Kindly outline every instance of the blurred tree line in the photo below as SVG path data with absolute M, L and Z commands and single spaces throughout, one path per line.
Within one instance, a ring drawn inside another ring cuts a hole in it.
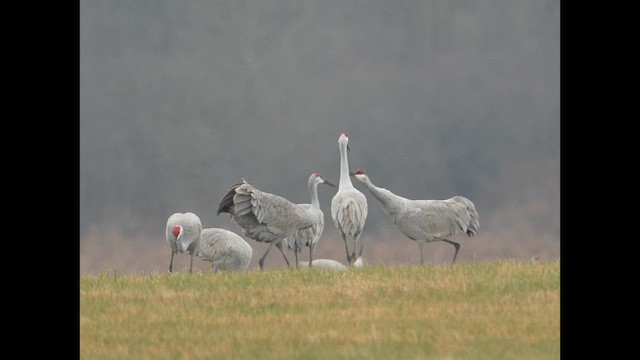
M 99 232 L 115 228 L 127 235 L 163 236 L 167 217 L 174 212 L 193 211 L 201 216 L 204 227 L 217 226 L 239 231 L 226 216 L 215 217 L 218 203 L 228 186 L 244 178 L 265 191 L 280 194 L 295 202 L 310 202 L 306 182 L 311 172 L 319 171 L 337 185 L 339 162 L 337 136 L 344 131 L 350 135 L 350 167 L 365 169 L 375 183 L 407 198 L 442 199 L 461 194 L 475 202 L 481 217 L 481 232 L 499 226 L 559 237 L 560 190 L 559 1 L 375 1 L 367 2 L 338 0 L 316 1 L 112 1 L 82 0 L 80 6 L 80 240 L 91 230 Z M 366 227 L 370 234 L 392 225 L 373 198 L 368 195 L 370 212 Z M 335 189 L 320 188 L 320 200 L 327 220 L 326 233 L 333 230 L 329 207 Z

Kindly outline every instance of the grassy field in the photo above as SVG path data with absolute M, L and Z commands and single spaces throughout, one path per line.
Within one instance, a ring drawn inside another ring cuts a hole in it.
M 374 266 L 342 272 L 312 269 L 289 269 L 240 273 L 213 273 L 209 271 L 123 275 L 112 272 L 80 277 L 80 355 L 82 359 L 439 359 L 558 359 L 560 355 L 560 265 L 557 261 L 530 263 L 498 261 L 429 266 Z

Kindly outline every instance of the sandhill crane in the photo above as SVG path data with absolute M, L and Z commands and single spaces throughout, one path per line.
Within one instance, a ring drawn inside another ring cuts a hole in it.
M 343 264 L 336 260 L 330 259 L 316 259 L 311 262 L 307 261 L 299 261 L 299 266 L 305 268 L 310 267 L 324 269 L 347 270 L 347 266 L 343 265 Z
M 172 272 L 172 264 L 174 255 L 179 251 L 182 253 L 189 252 L 191 258 L 189 270 L 191 273 L 192 269 L 194 251 L 197 250 L 198 244 L 200 240 L 202 228 L 199 217 L 193 213 L 189 212 L 185 213 L 175 213 L 168 218 L 166 228 L 166 239 L 171 249 L 171 257 L 169 269 L 169 272 Z
M 235 222 L 244 229 L 244 235 L 256 241 L 269 243 L 268 248 L 259 260 L 259 265 L 262 270 L 265 258 L 274 244 L 280 251 L 289 267 L 290 264 L 282 248 L 283 241 L 287 244 L 287 238 L 294 238 L 299 230 L 307 229 L 322 221 L 322 213 L 315 210 L 303 204 L 296 204 L 280 196 L 262 191 L 247 182 L 243 179 L 241 183 L 233 184 L 224 196 L 219 205 L 217 213 L 229 213 Z M 318 176 L 322 183 L 327 182 Z
M 324 269 L 345 270 L 349 268 L 338 261 L 331 259 L 316 259 L 311 262 L 307 261 L 299 261 L 299 265 L 305 268 L 308 266 L 309 267 Z M 362 251 L 362 246 L 358 258 L 350 265 L 355 268 L 363 268 L 365 261 L 361 255 Z
M 236 271 L 243 271 L 248 268 L 253 254 L 253 249 L 244 239 L 234 232 L 220 228 L 209 228 L 203 229 L 196 256 L 202 260 L 211 262 L 213 271 L 225 270 Z
M 316 172 L 311 175 L 308 180 L 308 185 L 311 198 L 311 204 L 298 204 L 308 212 L 316 215 L 319 220 L 310 227 L 305 229 L 300 230 L 288 240 L 289 248 L 294 251 L 296 262 L 296 266 L 299 266 L 298 258 L 298 254 L 304 246 L 309 246 L 309 261 L 313 261 L 313 252 L 323 231 L 325 222 L 324 219 L 324 214 L 320 208 L 317 188 L 319 184 L 325 184 L 336 188 L 336 186 L 322 177 L 320 173 Z
M 348 137 L 346 133 L 342 133 L 339 137 L 338 141 L 340 153 L 340 179 L 338 191 L 333 198 L 331 204 L 331 214 L 334 224 L 338 230 L 344 241 L 347 255 L 347 261 L 351 264 L 355 259 L 356 248 L 364 227 L 368 212 L 367 201 L 365 195 L 353 186 L 350 179 L 347 151 L 349 150 L 348 145 Z M 347 239 L 353 239 L 353 250 L 350 254 Z
M 411 239 L 417 241 L 420 249 L 421 264 L 423 264 L 423 249 L 426 242 L 443 241 L 455 246 L 454 263 L 460 247 L 459 243 L 446 239 L 449 237 L 461 233 L 466 234 L 470 237 L 478 233 L 479 227 L 479 217 L 474 205 L 468 198 L 457 196 L 444 200 L 412 200 L 397 195 L 386 189 L 375 186 L 361 168 L 350 174 L 365 186 L 380 203 L 385 211 L 400 230 L 404 234 Z

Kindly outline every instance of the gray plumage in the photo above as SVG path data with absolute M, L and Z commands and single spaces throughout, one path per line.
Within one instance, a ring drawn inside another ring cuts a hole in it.
M 368 207 L 365 195 L 353 186 L 350 179 L 347 151 L 348 151 L 348 137 L 346 133 L 342 133 L 338 140 L 340 155 L 340 181 L 338 191 L 333 198 L 331 204 L 331 214 L 333 222 L 344 241 L 348 263 L 352 263 L 356 259 L 355 254 L 357 245 L 360 239 L 368 213 Z M 348 244 L 351 239 L 353 243 L 353 250 L 350 252 Z
M 346 270 L 349 268 L 338 261 L 331 259 L 315 259 L 311 262 L 307 261 L 299 261 L 299 266 L 304 267 L 302 268 L 309 267 L 324 269 L 342 270 Z M 363 247 L 361 245 L 360 251 L 357 258 L 351 265 L 352 267 L 357 268 L 362 268 L 366 262 L 362 256 L 362 251 Z
M 299 261 L 299 266 L 304 268 L 308 267 L 324 269 L 341 270 L 347 270 L 347 266 L 344 265 L 338 261 L 331 259 L 316 259 L 311 262 L 311 266 L 309 261 Z
M 203 229 L 196 256 L 202 260 L 211 262 L 213 271 L 225 270 L 234 271 L 245 271 L 249 266 L 253 253 L 253 249 L 244 239 L 234 232 L 224 229 L 216 228 Z
M 233 221 L 243 228 L 243 234 L 256 241 L 269 243 L 269 246 L 259 261 L 259 265 L 262 270 L 265 258 L 274 244 L 280 251 L 289 267 L 290 264 L 282 248 L 283 244 L 288 245 L 287 238 L 294 238 L 297 232 L 311 227 L 319 222 L 321 214 L 311 211 L 309 207 L 303 204 L 296 204 L 280 196 L 262 191 L 247 182 L 243 179 L 241 183 L 233 184 L 224 196 L 219 205 L 217 213 L 229 213 Z
M 460 244 L 448 239 L 448 237 L 463 233 L 470 237 L 476 235 L 479 229 L 479 217 L 474 205 L 468 198 L 457 196 L 444 200 L 412 200 L 397 195 L 386 189 L 375 186 L 361 168 L 351 173 L 353 177 L 363 184 L 380 203 L 385 211 L 400 230 L 404 234 L 411 239 L 417 241 L 420 248 L 421 264 L 423 264 L 423 249 L 426 242 L 443 241 L 454 246 L 456 250 L 453 259 L 455 263 Z
M 322 234 L 325 225 L 324 214 L 320 208 L 317 188 L 319 184 L 326 184 L 335 187 L 335 185 L 324 179 L 319 172 L 311 174 L 308 180 L 308 184 L 311 200 L 311 204 L 299 204 L 304 210 L 316 218 L 313 225 L 308 228 L 300 230 L 288 239 L 289 248 L 294 252 L 296 259 L 296 266 L 299 266 L 298 255 L 305 246 L 309 247 L 309 261 L 313 261 L 313 253 Z
M 186 213 L 175 213 L 168 218 L 166 228 L 166 238 L 171 250 L 171 257 L 170 261 L 169 272 L 172 272 L 172 264 L 174 255 L 178 252 L 183 253 L 187 252 L 190 254 L 191 258 L 189 271 L 192 272 L 193 257 L 194 253 L 197 249 L 200 240 L 202 229 L 201 223 L 199 217 L 193 213 L 188 212 Z

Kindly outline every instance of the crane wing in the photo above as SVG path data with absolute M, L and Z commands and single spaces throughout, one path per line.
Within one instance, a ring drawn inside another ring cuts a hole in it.
M 245 183 L 235 189 L 235 194 L 233 198 L 236 216 L 246 215 L 251 212 L 256 217 L 257 221 L 270 227 L 275 227 L 281 229 L 300 228 L 307 228 L 311 225 L 303 208 L 296 204 L 280 196 L 273 194 L 261 191 L 249 184 Z
M 368 210 L 366 198 L 361 192 L 338 192 L 332 201 L 331 207 L 332 219 L 337 229 L 354 238 L 358 238 L 362 231 L 368 214 Z
M 309 246 L 317 242 L 323 232 L 325 222 L 324 217 L 322 211 L 319 211 L 319 221 L 310 227 L 297 231 L 294 235 L 290 236 L 288 243 L 290 250 L 294 250 L 294 243 L 297 243 L 298 247 Z M 302 204 L 299 206 L 307 207 L 310 212 L 311 210 L 311 204 Z
M 479 217 L 474 204 L 468 199 L 462 196 L 455 196 L 448 200 L 452 201 L 456 205 L 457 211 L 459 215 L 459 221 L 465 224 L 464 228 L 461 224 L 461 227 L 466 234 L 470 236 L 476 235 L 479 229 Z
M 427 233 L 427 237 L 433 239 L 442 239 L 460 232 L 470 235 L 477 233 L 478 226 L 477 215 L 470 200 L 466 202 L 451 198 L 446 200 L 413 200 L 412 202 L 415 206 L 410 207 L 410 209 L 400 217 L 394 218 L 394 221 L 403 232 L 412 239 L 418 239 L 423 238 Z M 470 206 L 472 210 L 467 209 Z

